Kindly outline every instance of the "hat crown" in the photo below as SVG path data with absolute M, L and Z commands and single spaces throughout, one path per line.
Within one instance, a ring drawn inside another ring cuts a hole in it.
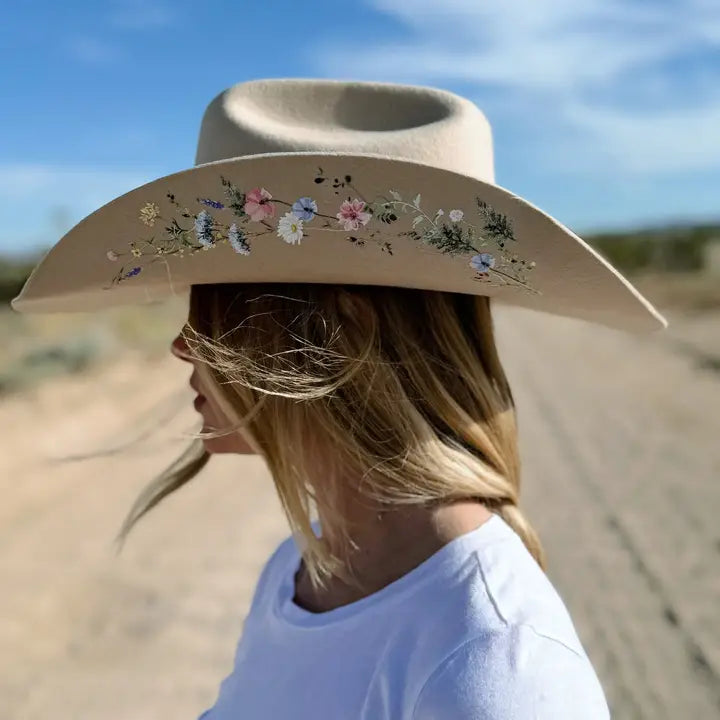
M 494 182 L 492 135 L 489 123 L 479 108 L 467 99 L 440 89 L 398 84 L 331 80 L 288 79 L 269 79 L 240 83 L 222 92 L 208 106 L 202 120 L 195 161 L 196 165 L 245 156 L 270 153 L 311 152 L 370 154 L 409 160 L 475 177 L 486 182 Z

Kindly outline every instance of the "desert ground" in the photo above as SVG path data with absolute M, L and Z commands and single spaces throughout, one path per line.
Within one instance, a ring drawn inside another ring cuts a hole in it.
M 0 398 L 0 582 L 0 718 L 11 720 L 192 720 L 213 703 L 221 680 L 228 673 L 255 582 L 265 559 L 288 531 L 265 466 L 255 458 L 215 458 L 202 475 L 159 506 L 137 526 L 118 555 L 113 540 L 137 492 L 181 451 L 196 423 L 186 384 L 190 369 L 167 354 L 117 350 L 83 372 L 49 378 Z M 670 313 L 671 330 L 646 338 L 570 321 L 506 308 L 496 308 L 500 347 L 517 398 L 524 469 L 523 506 L 545 542 L 550 576 L 568 606 L 603 685 L 615 720 L 715 719 L 720 712 L 720 441 L 720 311 Z

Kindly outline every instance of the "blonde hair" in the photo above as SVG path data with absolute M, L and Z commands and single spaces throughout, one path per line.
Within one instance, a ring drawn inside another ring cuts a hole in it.
M 265 459 L 293 533 L 301 546 L 306 569 L 313 584 L 322 587 L 332 574 L 353 583 L 346 571 L 346 555 L 353 547 L 346 504 L 349 496 L 382 508 L 473 499 L 499 515 L 517 532 L 541 567 L 545 566 L 540 540 L 518 507 L 520 475 L 515 406 L 497 351 L 488 297 L 404 288 L 315 284 L 194 285 L 184 337 L 216 400 L 233 424 L 226 432 L 241 430 Z M 137 520 L 167 495 L 194 477 L 209 459 L 200 439 L 183 456 L 141 494 L 129 514 L 119 536 L 123 539 Z M 313 504 L 323 519 L 322 538 L 317 538 L 311 524 Z M 325 537 L 344 550 L 332 554 Z

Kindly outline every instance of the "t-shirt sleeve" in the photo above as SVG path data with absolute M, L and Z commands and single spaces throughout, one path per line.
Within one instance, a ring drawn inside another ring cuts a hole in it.
M 557 640 L 540 635 L 528 626 L 519 626 L 491 639 L 477 638 L 466 642 L 439 665 L 426 682 L 419 694 L 412 720 L 609 720 L 610 714 L 601 685 L 588 658 Z

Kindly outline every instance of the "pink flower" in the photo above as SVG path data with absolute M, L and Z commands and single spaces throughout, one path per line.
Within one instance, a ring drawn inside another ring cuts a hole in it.
M 272 217 L 275 213 L 275 206 L 269 202 L 273 197 L 265 188 L 256 188 L 247 194 L 244 209 L 248 216 L 254 221 L 259 222 L 267 218 Z
M 366 202 L 357 199 L 351 200 L 347 200 L 343 202 L 337 215 L 338 221 L 346 231 L 357 230 L 368 223 L 372 217 L 370 212 L 365 211 Z

